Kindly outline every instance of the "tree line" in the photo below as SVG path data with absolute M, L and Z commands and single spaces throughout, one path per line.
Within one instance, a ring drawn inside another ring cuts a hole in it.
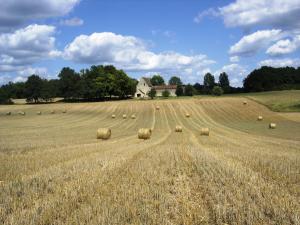
M 190 96 L 202 94 L 222 95 L 224 93 L 235 93 L 242 92 L 243 88 L 236 88 L 230 86 L 230 82 L 227 74 L 224 72 L 219 75 L 218 83 L 215 81 L 215 77 L 210 73 L 206 73 L 204 77 L 203 84 L 198 83 L 192 84 L 188 84 L 184 85 L 180 78 L 176 76 L 171 77 L 168 82 L 169 85 L 177 85 L 176 92 L 176 96 Z M 151 82 L 153 86 L 160 85 L 166 85 L 163 77 L 159 75 L 155 75 L 151 78 Z M 156 96 L 156 92 L 153 88 L 149 93 L 149 95 L 152 99 Z M 167 90 L 162 93 L 163 97 L 168 97 L 170 93 L 169 94 Z
M 44 79 L 37 75 L 33 75 L 29 76 L 26 82 L 19 82 L 13 83 L 11 82 L 0 87 L 0 104 L 8 104 L 12 103 L 11 99 L 24 98 L 30 103 L 45 102 L 50 102 L 56 97 L 63 97 L 65 101 L 72 101 L 85 100 L 89 101 L 108 100 L 115 98 L 124 99 L 133 96 L 136 90 L 137 80 L 129 77 L 123 70 L 119 70 L 111 65 L 105 66 L 101 65 L 97 66 L 93 65 L 88 69 L 82 69 L 79 73 L 68 67 L 64 67 L 58 75 L 58 79 Z M 219 75 L 217 83 L 214 76 L 210 73 L 205 74 L 202 84 L 198 83 L 184 85 L 179 77 L 174 76 L 169 79 L 168 84 L 177 86 L 176 92 L 177 96 L 191 96 L 201 94 L 206 94 L 221 95 L 224 93 L 231 93 L 254 92 L 293 89 L 300 89 L 300 67 L 296 68 L 291 67 L 275 68 L 264 66 L 259 69 L 255 69 L 244 79 L 242 88 L 231 87 L 227 74 L 224 72 Z M 161 75 L 154 75 L 151 79 L 152 85 L 163 85 L 166 83 Z M 156 94 L 154 88 L 148 95 L 153 98 Z M 162 96 L 169 97 L 169 92 L 165 91 Z
M 245 92 L 257 92 L 266 91 L 281 90 L 296 89 L 300 89 L 300 67 L 297 68 L 291 67 L 276 68 L 264 66 L 259 69 L 256 69 L 249 74 L 244 80 L 243 86 Z
M 113 98 L 124 99 L 134 95 L 136 87 L 137 80 L 130 78 L 123 70 L 119 70 L 110 65 L 106 66 L 101 65 L 97 66 L 92 65 L 89 69 L 83 69 L 78 73 L 74 70 L 68 67 L 63 68 L 58 75 L 58 79 L 49 79 L 51 80 L 43 79 L 37 75 L 33 75 L 29 76 L 26 82 L 9 83 L 0 87 L 0 103 L 10 104 L 12 98 L 26 98 L 27 103 L 48 102 L 52 101 L 56 97 L 63 97 L 65 101 L 70 101 L 85 100 L 89 101 L 108 100 Z

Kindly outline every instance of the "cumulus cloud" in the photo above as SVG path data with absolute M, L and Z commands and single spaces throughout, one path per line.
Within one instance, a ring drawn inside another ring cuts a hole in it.
M 73 18 L 62 20 L 60 21 L 60 25 L 71 26 L 80 26 L 84 24 L 84 21 L 82 19 L 75 17 Z
M 51 17 L 63 16 L 70 12 L 81 0 L 40 0 L 36 1 L 32 0 L 9 0 L 11 1 L 4 0 L 0 0 L 1 7 L 0 8 L 0 28 L 8 28 L 18 26 L 24 23 L 29 20 L 36 19 L 41 19 Z
M 230 58 L 230 62 L 234 63 L 239 62 L 240 59 L 239 56 L 233 56 L 231 57 Z
M 268 54 L 272 56 L 276 56 L 281 55 L 288 54 L 293 52 L 300 48 L 300 35 L 296 35 L 292 40 L 288 39 L 281 40 L 277 42 L 273 45 L 268 48 L 266 52 Z
M 248 56 L 252 56 L 253 55 L 263 48 L 268 46 L 271 43 L 281 38 L 283 34 L 281 30 L 277 29 L 274 29 L 270 30 L 261 30 L 245 36 L 242 38 L 237 43 L 230 47 L 229 53 L 232 55 Z
M 300 58 L 284 58 L 282 59 L 267 59 L 260 62 L 259 63 L 258 65 L 261 66 L 269 66 L 278 68 L 279 67 L 288 67 L 286 66 L 293 67 L 299 67 L 300 65 Z
M 220 12 L 217 10 L 213 8 L 210 8 L 201 12 L 194 18 L 194 22 L 196 23 L 200 23 L 205 17 L 216 17 L 220 16 Z
M 81 35 L 77 37 L 69 44 L 65 47 L 63 55 L 65 59 L 79 63 L 92 64 L 113 64 L 128 71 L 183 71 L 188 68 L 197 69 L 201 69 L 216 62 L 210 59 L 205 55 L 195 55 L 189 56 L 174 52 L 169 52 L 155 53 L 149 50 L 146 44 L 141 40 L 133 36 L 125 36 L 107 32 L 102 33 L 94 33 L 90 35 Z
M 265 25 L 270 26 L 276 28 L 286 29 L 291 28 L 300 27 L 300 7 L 299 0 L 240 0 L 236 0 L 236 1 L 226 6 L 219 9 L 222 16 L 223 16 L 225 25 L 231 27 L 249 27 Z
M 55 32 L 55 27 L 46 25 L 38 25 L 34 24 L 18 30 L 12 33 L 0 34 L 0 72 L 7 71 L 18 71 L 24 69 L 24 67 L 46 58 L 58 56 L 60 53 L 55 48 L 55 38 L 52 36 Z
M 249 72 L 245 67 L 236 63 L 231 63 L 233 64 L 225 65 L 220 69 L 218 70 L 214 73 L 216 80 L 220 74 L 220 73 L 225 72 L 227 73 L 230 81 L 230 84 L 235 87 L 242 86 L 242 82 Z

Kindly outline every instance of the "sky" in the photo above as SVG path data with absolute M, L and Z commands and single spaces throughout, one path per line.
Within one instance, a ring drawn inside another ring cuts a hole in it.
M 186 83 L 203 82 L 204 75 L 208 72 L 212 73 L 217 80 L 220 73 L 225 71 L 228 75 L 232 86 L 242 86 L 243 79 L 253 70 L 265 65 L 276 67 L 291 66 L 300 67 L 300 0 L 159 0 L 17 0 L 0 0 L 0 84 L 4 84 L 10 81 L 14 82 L 23 81 L 32 74 L 37 74 L 48 79 L 56 78 L 63 67 L 70 67 L 78 71 L 92 65 L 109 64 L 123 70 L 130 76 L 138 79 L 143 76 L 162 75 L 166 81 L 172 76 L 178 76 Z

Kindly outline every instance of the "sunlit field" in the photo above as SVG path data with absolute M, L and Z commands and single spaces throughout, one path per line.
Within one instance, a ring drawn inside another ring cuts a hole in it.
M 0 224 L 275 224 L 300 224 L 300 126 L 299 113 L 283 115 L 273 111 L 253 100 L 243 97 L 225 97 L 219 98 L 203 97 L 181 99 L 138 101 L 122 101 L 95 103 L 83 103 L 0 106 Z M 96 132 L 99 127 L 111 128 L 113 134 L 109 140 L 96 139 Z M 153 128 L 150 140 L 139 140 L 137 134 L 139 128 Z M 200 136 L 200 128 L 210 128 L 209 136 Z M 176 125 L 182 125 L 183 133 L 178 133 L 174 131 Z M 271 122 L 277 125 L 276 129 L 268 129 Z M 259 115 L 264 116 L 262 121 L 256 120 Z M 130 119 L 131 114 L 136 114 L 136 119 Z M 18 111 L 25 111 L 25 115 L 19 115 Z M 122 118 L 122 114 L 127 114 L 127 119 Z M 112 113 L 116 115 L 115 119 L 111 118 Z M 184 115 L 190 113 L 189 119 Z M 156 110 L 156 106 L 160 106 L 160 110 Z M 6 115 L 9 110 L 12 114 Z

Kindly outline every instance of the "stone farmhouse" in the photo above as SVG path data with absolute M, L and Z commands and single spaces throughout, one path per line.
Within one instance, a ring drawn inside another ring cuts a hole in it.
M 136 90 L 135 97 L 138 98 L 148 98 L 148 94 L 152 88 L 156 90 L 156 96 L 162 96 L 163 91 L 167 90 L 170 92 L 170 96 L 176 96 L 176 90 L 177 86 L 175 85 L 169 85 L 153 86 L 151 83 L 150 78 L 142 77 L 141 77 L 137 85 Z

